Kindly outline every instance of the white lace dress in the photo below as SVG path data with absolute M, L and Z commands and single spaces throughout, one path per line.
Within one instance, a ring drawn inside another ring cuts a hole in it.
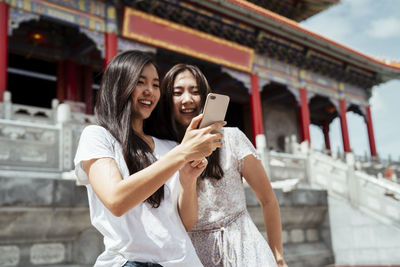
M 220 162 L 224 172 L 224 176 L 221 180 L 211 179 L 199 179 L 197 187 L 199 206 L 199 218 L 197 223 L 189 233 L 198 255 L 205 267 L 212 266 L 263 267 L 275 267 L 276 263 L 274 257 L 268 244 L 255 225 L 247 211 L 245 195 L 241 174 L 243 163 L 243 158 L 250 154 L 257 156 L 255 148 L 243 133 L 237 128 L 229 128 L 227 127 L 222 129 L 224 134 L 223 145 L 220 152 Z

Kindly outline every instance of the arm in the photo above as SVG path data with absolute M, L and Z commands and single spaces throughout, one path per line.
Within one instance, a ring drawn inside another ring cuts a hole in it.
M 190 163 L 186 163 L 185 166 L 181 169 L 179 174 L 180 176 L 181 189 L 178 202 L 178 208 L 179 214 L 183 223 L 185 227 L 186 231 L 190 231 L 192 227 L 196 224 L 198 217 L 198 206 L 196 186 L 197 179 L 200 175 L 207 165 L 207 160 L 203 158 L 203 161 L 198 161 Z
M 244 158 L 244 164 L 242 174 L 255 194 L 262 207 L 265 228 L 267 232 L 268 240 L 271 249 L 279 266 L 282 267 L 287 266 L 283 257 L 283 250 L 281 237 L 282 233 L 279 206 L 267 175 L 260 161 L 252 155 L 249 155 Z
M 127 178 L 123 180 L 116 163 L 112 158 L 102 158 L 83 161 L 83 167 L 96 194 L 106 207 L 116 216 L 120 216 L 149 197 L 159 188 L 177 171 L 187 162 L 200 159 L 211 154 L 213 150 L 222 145 L 221 143 L 215 141 L 221 138 L 218 134 L 211 134 L 212 131 L 223 126 L 223 123 L 216 123 L 212 126 L 197 130 L 196 128 L 201 119 L 201 115 L 192 120 L 185 135 L 184 141 L 179 145 L 170 151 L 163 157 L 148 167 L 131 175 Z
M 106 207 L 116 216 L 120 216 L 138 204 L 142 202 L 154 193 L 159 188 L 180 168 L 184 165 L 185 159 L 182 152 L 178 149 L 173 149 L 163 157 L 148 167 L 131 175 L 127 178 L 123 179 L 116 163 L 114 159 L 108 158 L 93 159 L 88 161 L 83 162 L 84 171 L 88 174 L 89 180 L 96 194 Z

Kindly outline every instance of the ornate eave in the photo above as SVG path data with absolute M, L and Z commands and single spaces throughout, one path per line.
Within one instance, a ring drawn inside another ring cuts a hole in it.
M 299 22 L 317 14 L 338 3 L 340 0 L 248 0 L 248 1 L 263 8 L 285 17 L 293 20 Z
M 295 21 L 288 19 L 247 1 L 239 0 L 229 0 L 225 1 L 209 0 L 191 0 L 191 2 L 229 17 L 240 22 L 253 26 L 275 36 L 280 37 L 303 48 L 303 52 L 314 51 L 318 54 L 322 54 L 334 60 L 342 62 L 342 67 L 344 71 L 351 66 L 370 73 L 374 76 L 371 86 L 386 81 L 393 79 L 400 78 L 400 69 L 399 64 L 393 63 L 388 63 L 363 54 L 355 50 L 306 29 L 301 26 Z

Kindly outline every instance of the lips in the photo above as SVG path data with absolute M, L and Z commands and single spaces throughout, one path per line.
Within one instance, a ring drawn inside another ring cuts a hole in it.
M 193 108 L 189 108 L 191 109 L 181 109 L 181 112 L 185 114 L 192 113 L 197 110 Z
M 150 107 L 153 103 L 151 100 L 139 99 L 141 100 L 138 100 L 139 103 L 146 106 Z

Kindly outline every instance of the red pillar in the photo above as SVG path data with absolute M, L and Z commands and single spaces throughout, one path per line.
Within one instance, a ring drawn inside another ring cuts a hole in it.
M 89 66 L 84 66 L 83 76 L 84 82 L 83 80 L 84 86 L 84 99 L 86 106 L 86 114 L 93 114 L 93 90 L 92 86 L 93 82 L 93 72 L 91 67 Z
M 7 89 L 7 77 L 8 57 L 8 27 L 9 9 L 9 5 L 5 2 L 0 2 L 0 102 L 2 102 L 4 93 Z
M 311 144 L 310 131 L 309 129 L 310 125 L 310 117 L 308 104 L 307 93 L 306 89 L 302 88 L 300 90 L 299 88 L 301 106 L 300 107 L 300 117 L 301 127 L 302 141 L 308 141 L 309 145 Z
M 261 104 L 259 88 L 258 82 L 258 78 L 257 74 L 251 74 L 251 87 L 250 104 L 252 120 L 253 140 L 253 144 L 257 145 L 256 144 L 256 136 L 262 134 L 264 134 L 263 124 L 262 111 L 262 104 Z
M 106 67 L 109 62 L 117 53 L 117 35 L 114 33 L 105 33 L 105 51 L 104 68 L 106 68 Z
M 344 152 L 351 152 L 350 144 L 349 139 L 348 129 L 346 115 L 347 111 L 346 107 L 346 103 L 345 99 L 341 99 L 339 100 L 340 116 L 340 120 L 342 135 L 343 144 Z
M 65 61 L 65 74 L 66 81 L 65 85 L 66 91 L 65 99 L 68 100 L 73 101 L 77 101 L 77 65 L 75 62 L 71 61 L 67 60 L 69 61 Z
M 65 97 L 65 66 L 64 61 L 58 61 L 57 64 L 57 79 L 56 83 L 57 91 L 57 98 L 60 104 L 61 103 L 64 101 Z
M 322 128 L 324 136 L 325 144 L 325 148 L 330 151 L 331 149 L 330 141 L 329 130 L 329 123 L 328 121 L 324 121 L 323 123 L 323 127 Z
M 370 147 L 371 156 L 373 157 L 377 157 L 377 153 L 376 149 L 374 133 L 372 119 L 371 113 L 370 106 L 367 106 L 366 109 L 366 120 L 368 132 L 368 135 Z

